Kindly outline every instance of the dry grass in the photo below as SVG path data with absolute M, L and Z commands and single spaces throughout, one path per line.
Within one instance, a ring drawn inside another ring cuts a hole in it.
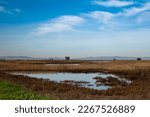
M 102 71 L 109 71 L 113 72 L 118 71 L 116 72 L 126 71 L 130 71 L 138 69 L 149 69 L 150 67 L 150 61 L 112 61 L 108 62 L 98 61 L 94 62 L 90 61 L 6 61 L 4 62 L 0 62 L 0 71 L 63 71 L 65 72 L 70 71 L 74 72 L 83 71 L 93 72 Z M 49 66 L 45 64 L 61 64 L 59 65 L 53 66 Z M 80 64 L 78 65 L 66 65 L 68 64 Z
M 5 80 L 7 80 L 17 84 L 22 85 L 27 88 L 37 92 L 44 95 L 48 95 L 60 99 L 150 99 L 150 61 L 112 61 L 108 62 L 96 61 L 97 62 L 89 61 L 3 61 L 1 62 L 0 63 L 0 79 Z M 133 83 L 129 85 L 120 87 L 113 88 L 105 91 L 101 91 L 84 88 L 82 88 L 67 84 L 63 83 L 64 84 L 60 84 L 53 82 L 47 80 L 30 78 L 25 76 L 20 76 L 10 75 L 5 72 L 9 72 L 16 71 L 17 71 L 44 72 L 76 72 L 105 72 L 118 74 L 124 77 L 133 81 Z M 47 66 L 44 64 L 59 64 L 61 65 L 53 66 Z M 75 64 L 80 64 L 76 66 L 72 65 L 65 65 L 68 64 Z

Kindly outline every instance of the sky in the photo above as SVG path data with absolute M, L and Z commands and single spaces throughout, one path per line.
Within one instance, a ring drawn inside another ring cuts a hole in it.
M 122 56 L 143 57 L 150 56 L 150 0 L 0 0 L 0 56 L 20 56 L 43 57 L 60 57 L 69 56 L 75 58 L 81 57 L 96 56 Z

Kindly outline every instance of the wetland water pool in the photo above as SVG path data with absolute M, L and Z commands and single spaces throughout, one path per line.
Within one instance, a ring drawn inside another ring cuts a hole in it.
M 102 83 L 98 84 L 97 83 L 97 79 L 96 81 L 95 77 L 98 78 L 105 79 L 110 78 L 114 78 L 123 82 L 131 83 L 129 81 L 124 79 L 125 78 L 118 78 L 120 77 L 112 74 L 95 73 L 14 73 L 12 74 L 19 75 L 23 75 L 36 78 L 48 79 L 52 81 L 55 81 L 59 83 L 66 83 L 76 85 L 82 87 L 90 88 L 100 90 L 106 90 L 111 87 L 107 85 L 107 86 Z

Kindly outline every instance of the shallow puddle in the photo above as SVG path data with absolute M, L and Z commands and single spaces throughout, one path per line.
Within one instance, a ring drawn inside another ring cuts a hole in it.
M 115 75 L 111 74 L 95 73 L 14 73 L 12 74 L 19 75 L 23 75 L 31 77 L 39 78 L 48 79 L 52 81 L 55 81 L 61 83 L 66 83 L 76 85 L 82 87 L 91 88 L 99 90 L 108 90 L 106 89 L 111 88 L 110 86 L 100 85 L 97 84 L 96 79 L 94 79 L 95 77 L 100 78 L 104 78 L 104 79 L 112 77 L 113 78 L 115 78 L 119 80 L 122 79 Z M 121 81 L 125 82 L 124 80 Z

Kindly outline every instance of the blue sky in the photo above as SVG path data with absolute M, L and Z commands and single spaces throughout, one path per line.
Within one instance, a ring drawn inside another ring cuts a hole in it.
M 55 56 L 60 57 L 69 56 L 74 57 L 97 56 L 139 56 L 141 57 L 146 56 L 150 56 L 150 0 L 84 0 L 21 0 L 0 0 L 0 56 L 22 56 L 45 57 L 53 57 Z

